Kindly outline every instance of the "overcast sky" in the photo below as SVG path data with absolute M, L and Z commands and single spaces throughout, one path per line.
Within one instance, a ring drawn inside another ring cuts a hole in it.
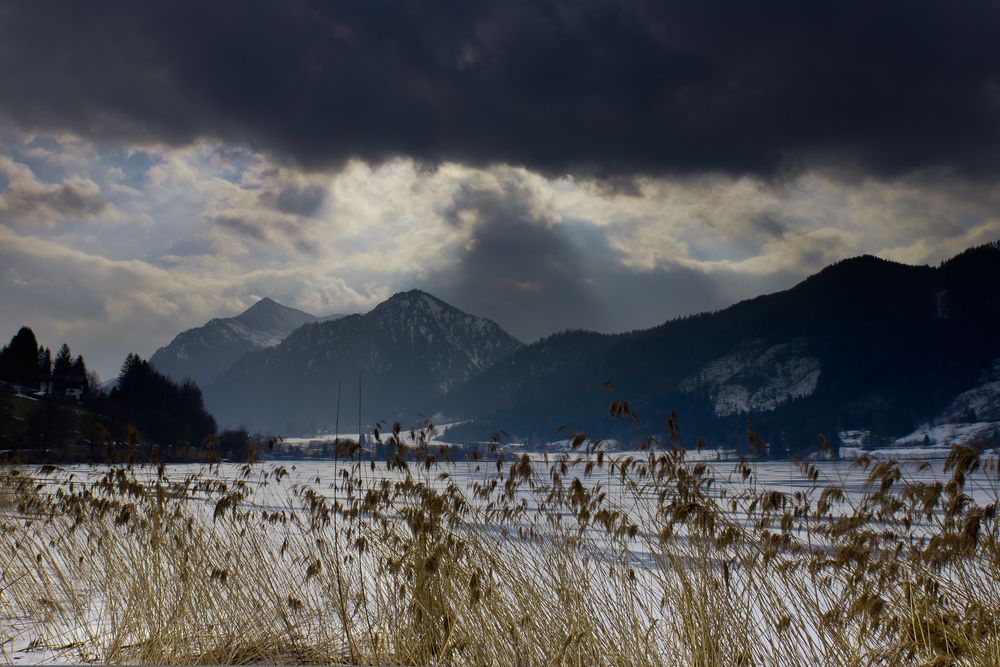
M 49 347 L 67 342 L 107 379 L 131 350 L 147 356 L 183 329 L 237 313 L 264 295 L 317 314 L 364 311 L 395 292 L 419 286 L 470 312 L 491 317 L 525 342 L 567 328 L 624 331 L 786 287 L 833 261 L 865 252 L 910 263 L 935 263 L 969 246 L 1000 237 L 1000 2 L 854 1 L 519 2 L 515 0 L 435 2 L 32 2 L 0 4 L 0 337 L 5 341 L 27 323 Z

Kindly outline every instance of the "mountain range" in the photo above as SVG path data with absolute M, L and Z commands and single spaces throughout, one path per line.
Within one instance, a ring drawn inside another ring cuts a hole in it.
M 937 267 L 911 266 L 866 256 L 840 261 L 788 290 L 738 303 L 724 310 L 674 320 L 649 330 L 613 335 L 579 332 L 564 332 L 521 349 L 445 397 L 437 408 L 445 413 L 472 419 L 449 435 L 476 439 L 502 427 L 528 439 L 553 440 L 557 427 L 566 424 L 604 436 L 628 433 L 632 425 L 608 420 L 609 401 L 625 399 L 640 418 L 642 431 L 665 433 L 664 418 L 676 410 L 683 437 L 689 445 L 700 435 L 711 445 L 745 446 L 748 425 L 779 450 L 799 451 L 813 448 L 821 432 L 835 442 L 840 432 L 863 432 L 870 441 L 892 443 L 928 425 L 956 420 L 982 425 L 981 434 L 997 433 L 1000 421 L 996 364 L 1000 354 L 1000 248 L 996 243 L 971 249 Z
M 749 426 L 780 452 L 813 449 L 821 432 L 834 443 L 920 444 L 945 432 L 1000 436 L 1000 245 L 993 243 L 966 251 L 936 267 L 906 265 L 866 255 L 838 262 L 787 290 L 741 302 L 722 310 L 676 319 L 651 329 L 615 334 L 568 330 L 524 346 L 492 321 L 465 313 L 418 289 L 397 294 L 367 313 L 324 321 L 266 299 L 241 315 L 183 333 L 152 360 L 172 359 L 190 377 L 204 376 L 205 404 L 221 423 L 292 435 L 330 430 L 353 431 L 357 421 L 414 421 L 420 413 L 463 422 L 448 433 L 455 440 L 480 440 L 502 429 L 516 439 L 540 444 L 566 437 L 564 426 L 605 437 L 632 437 L 637 433 L 666 433 L 665 418 L 676 411 L 685 443 L 702 436 L 710 446 L 744 447 Z M 612 400 L 626 400 L 638 424 L 607 415 Z
M 276 345 L 294 330 L 306 323 L 318 321 L 319 317 L 278 303 L 270 298 L 265 297 L 237 316 L 213 319 L 202 326 L 181 332 L 167 345 L 157 350 L 149 360 L 156 369 L 178 382 L 192 378 L 200 387 L 205 387 L 246 353 Z M 334 315 L 324 319 L 334 319 L 341 316 Z
M 465 313 L 424 292 L 415 290 L 395 295 L 365 314 L 347 316 L 331 321 L 310 323 L 300 327 L 274 347 L 246 354 L 205 388 L 206 405 L 224 423 L 237 423 L 252 428 L 279 430 L 285 433 L 308 432 L 336 428 L 338 411 L 343 413 L 342 424 L 355 424 L 362 391 L 365 423 L 379 419 L 413 421 L 416 413 L 523 345 L 492 321 Z

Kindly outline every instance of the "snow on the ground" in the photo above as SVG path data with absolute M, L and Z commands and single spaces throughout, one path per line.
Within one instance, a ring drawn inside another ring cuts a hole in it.
M 318 448 L 333 444 L 338 440 L 359 442 L 362 434 L 355 432 L 347 432 L 338 434 L 328 433 L 322 433 L 311 436 L 291 437 L 282 438 L 279 448 L 300 448 L 307 449 L 311 447 Z M 441 424 L 436 424 L 425 433 L 429 440 L 425 443 L 430 447 L 449 447 L 456 444 L 443 439 L 448 430 L 463 423 L 463 420 Z M 418 444 L 420 430 L 403 429 L 398 436 L 404 445 L 414 446 Z M 373 431 L 363 433 L 364 441 L 370 445 L 376 442 Z M 381 438 L 384 443 L 391 434 L 391 429 L 381 431 Z
M 841 458 L 845 460 L 855 460 L 863 454 L 873 458 L 886 460 L 891 459 L 898 461 L 921 461 L 945 459 L 951 451 L 951 447 L 911 447 L 893 447 L 869 449 L 864 449 L 856 447 L 841 447 L 839 453 Z M 1000 457 L 1000 448 L 989 448 L 980 452 L 980 457 L 986 459 Z
M 981 440 L 987 440 L 996 437 L 1000 432 L 1000 422 L 975 422 L 965 423 L 924 424 L 911 433 L 896 440 L 893 445 L 897 447 L 915 447 L 931 445 L 946 447 L 956 444 L 968 444 Z
M 1000 422 L 962 423 L 924 424 L 906 436 L 901 437 L 882 447 L 872 445 L 870 432 L 863 430 L 849 430 L 840 432 L 839 437 L 841 445 L 839 452 L 841 458 L 849 460 L 858 458 L 863 454 L 876 458 L 914 461 L 912 460 L 942 459 L 947 457 L 954 445 L 981 445 L 985 443 L 995 443 L 1000 435 Z M 983 448 L 982 455 L 988 457 L 997 455 L 998 449 L 990 446 Z
M 49 664 L 79 661 L 70 650 L 61 650 L 57 642 L 50 646 L 28 648 L 36 636 L 30 624 L 15 625 L 7 621 L 4 645 L 0 649 L 0 660 L 16 664 Z M 786 461 L 753 463 L 755 484 L 784 491 L 809 490 L 815 483 L 801 475 L 794 465 Z M 820 484 L 835 483 L 843 487 L 848 499 L 847 505 L 864 492 L 868 471 L 847 463 L 821 462 L 816 465 L 820 473 Z M 287 465 L 291 484 L 309 483 L 321 490 L 324 486 L 311 480 L 336 478 L 337 466 L 333 461 L 298 461 L 293 464 L 266 461 L 255 467 L 263 478 L 264 471 Z M 601 484 L 606 490 L 610 504 L 626 503 L 631 510 L 635 509 L 634 500 L 612 468 L 606 465 L 591 476 L 580 479 L 587 485 Z M 236 464 L 224 464 L 215 468 L 198 464 L 168 465 L 168 476 L 180 478 L 188 474 L 214 474 L 223 479 L 239 477 L 244 466 Z M 458 463 L 447 464 L 450 478 L 469 487 L 476 481 L 482 481 L 490 475 L 490 466 Z M 731 475 L 735 464 L 723 461 L 713 464 L 719 483 L 712 488 L 712 493 L 722 493 L 722 486 L 734 493 L 745 483 L 739 475 Z M 970 475 L 970 493 L 976 502 L 987 502 L 989 480 L 981 470 Z M 63 480 L 74 474 L 79 478 L 93 480 L 103 472 L 103 467 L 69 466 L 64 469 Z M 911 467 L 906 475 L 922 479 L 932 479 L 939 471 Z M 649 453 L 636 450 L 608 453 L 608 458 L 646 457 Z M 293 484 L 270 485 L 268 493 L 286 493 Z M 67 645 L 79 638 L 83 628 L 75 632 L 67 632 L 63 643 Z M 690 457 L 711 457 L 715 450 L 688 451 Z M 379 466 L 377 474 L 391 478 L 400 474 Z M 652 567 L 656 564 L 647 558 L 649 554 L 636 552 L 636 557 Z M 151 466 L 140 474 L 156 475 L 156 468 Z M 577 453 L 572 458 L 589 459 L 588 455 Z M 428 475 L 429 483 L 437 484 L 436 476 Z M 942 451 L 938 448 L 925 448 L 925 453 Z M 211 512 L 211 504 L 205 504 L 204 511 Z M 905 451 L 918 452 L 917 447 Z M 900 450 L 891 450 L 897 455 Z

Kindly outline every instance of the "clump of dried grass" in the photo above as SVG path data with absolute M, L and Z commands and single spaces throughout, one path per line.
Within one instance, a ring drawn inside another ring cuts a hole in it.
M 585 437 L 572 438 L 577 452 L 539 460 L 525 456 L 449 464 L 429 445 L 426 430 L 412 433 L 417 446 L 408 450 L 397 426 L 389 437 L 395 456 L 375 464 L 350 447 L 324 478 L 302 479 L 286 466 L 264 464 L 199 470 L 121 466 L 74 473 L 56 469 L 3 470 L 0 546 L 5 561 L 0 617 L 32 630 L 39 644 L 77 660 L 122 663 L 550 664 L 826 665 L 1000 665 L 1000 556 L 996 504 L 999 467 L 970 448 L 956 447 L 938 474 L 888 461 L 861 460 L 861 491 L 848 493 L 848 479 L 826 479 L 819 466 L 803 463 L 801 482 L 792 490 L 769 489 L 757 482 L 754 464 L 742 460 L 730 473 L 688 458 L 675 442 L 646 439 L 636 456 L 611 456 Z

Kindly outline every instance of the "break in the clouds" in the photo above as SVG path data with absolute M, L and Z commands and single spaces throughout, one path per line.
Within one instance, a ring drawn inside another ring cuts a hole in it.
M 68 340 L 104 377 L 113 374 L 128 350 L 148 355 L 182 329 L 238 312 L 264 295 L 316 314 L 363 311 L 397 291 L 420 286 L 471 312 L 491 317 L 525 341 L 566 328 L 624 331 L 788 286 L 831 261 L 866 252 L 913 263 L 934 262 L 1000 234 L 1000 5 L 992 2 L 640 2 L 39 2 L 0 4 L 0 338 L 29 323 L 50 347 Z
M 309 166 L 338 166 L 353 158 L 375 163 L 403 155 L 428 163 L 509 164 L 546 172 L 617 176 L 712 172 L 768 174 L 830 166 L 884 175 L 934 167 L 990 176 L 1000 168 L 1000 46 L 1000 5 L 994 2 L 948 3 L 934 0 L 810 2 L 788 0 L 548 1 L 491 0 L 406 3 L 392 1 L 302 2 L 38 2 L 7 3 L 0 11 L 0 96 L 3 116 L 24 128 L 72 132 L 93 138 L 184 145 L 203 137 L 260 150 Z

